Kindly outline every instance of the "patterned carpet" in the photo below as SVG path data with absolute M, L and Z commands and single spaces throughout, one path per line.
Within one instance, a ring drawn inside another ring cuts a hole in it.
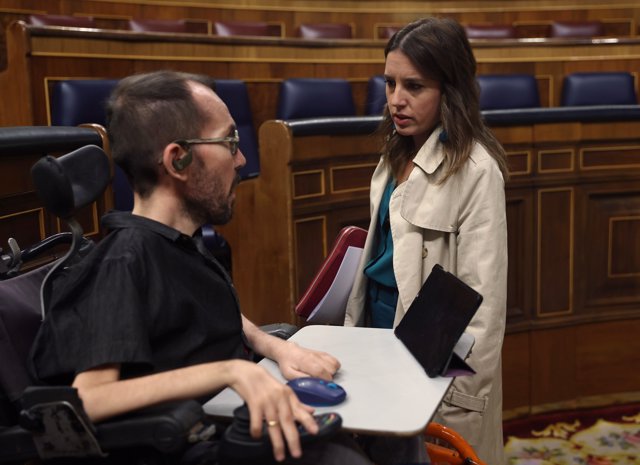
M 508 465 L 640 465 L 640 404 L 628 405 L 568 412 L 556 412 L 522 420 L 512 420 L 504 423 L 505 439 L 505 450 Z

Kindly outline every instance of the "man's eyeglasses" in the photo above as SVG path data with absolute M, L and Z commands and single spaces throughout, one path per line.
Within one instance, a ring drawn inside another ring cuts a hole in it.
M 177 140 L 173 142 L 185 148 L 190 145 L 205 144 L 212 144 L 229 143 L 229 149 L 232 156 L 235 156 L 238 150 L 240 138 L 237 130 L 234 130 L 234 135 L 230 136 L 214 138 L 191 139 L 187 139 Z

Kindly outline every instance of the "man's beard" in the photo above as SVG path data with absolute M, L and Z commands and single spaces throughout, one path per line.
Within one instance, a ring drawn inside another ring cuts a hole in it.
M 233 214 L 235 199 L 230 202 L 230 197 L 240 179 L 239 174 L 235 179 L 229 192 L 223 192 L 223 188 L 218 179 L 212 180 L 206 180 L 201 170 L 196 176 L 192 187 L 185 193 L 183 202 L 184 208 L 188 216 L 197 224 L 201 226 L 205 224 L 222 225 L 228 223 L 231 219 Z

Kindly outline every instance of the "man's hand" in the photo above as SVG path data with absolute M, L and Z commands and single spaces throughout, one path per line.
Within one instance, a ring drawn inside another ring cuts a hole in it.
M 340 367 L 340 362 L 334 357 L 326 352 L 322 352 L 301 347 L 292 342 L 288 342 L 284 350 L 279 349 L 275 360 L 278 364 L 281 372 L 285 378 L 290 379 L 307 376 L 317 377 L 327 380 L 331 380 Z
M 313 409 L 301 403 L 291 389 L 274 378 L 262 367 L 253 363 L 241 360 L 228 361 L 232 366 L 229 386 L 236 391 L 247 404 L 250 414 L 250 430 L 252 437 L 258 438 L 262 435 L 263 421 L 267 422 L 267 427 L 276 460 L 281 461 L 285 459 L 285 440 L 289 451 L 293 457 L 300 457 L 302 453 L 296 421 L 303 425 L 309 433 L 314 434 L 318 433 L 318 427 L 312 415 Z
M 275 337 L 264 332 L 243 316 L 243 330 L 254 350 L 258 353 L 278 363 L 281 372 L 286 379 L 308 376 L 317 377 L 327 380 L 331 380 L 340 367 L 339 360 L 327 353 L 303 348 L 292 342 Z

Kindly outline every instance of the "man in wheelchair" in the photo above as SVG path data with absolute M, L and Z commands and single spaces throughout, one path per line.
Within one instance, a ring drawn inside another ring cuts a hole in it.
M 249 359 L 253 351 L 275 360 L 286 378 L 310 375 L 330 380 L 341 365 L 332 355 L 309 350 L 267 334 L 243 316 L 230 278 L 205 248 L 196 232 L 203 223 L 225 224 L 232 216 L 239 169 L 245 164 L 234 122 L 226 106 L 212 90 L 212 82 L 205 77 L 165 71 L 123 78 L 108 102 L 108 130 L 113 158 L 126 171 L 134 191 L 133 213 L 109 212 L 102 220 L 109 233 L 87 256 L 55 277 L 44 320 L 31 353 L 31 370 L 38 379 L 47 384 L 69 384 L 76 388 L 89 418 L 95 422 L 168 401 L 183 399 L 206 400 L 228 385 L 244 399 L 250 411 L 250 433 L 259 438 L 266 422 L 275 460 L 303 457 L 304 463 L 370 463 L 359 451 L 337 440 L 302 451 L 297 423 L 313 434 L 319 430 L 310 408 L 300 403 L 293 392 Z

